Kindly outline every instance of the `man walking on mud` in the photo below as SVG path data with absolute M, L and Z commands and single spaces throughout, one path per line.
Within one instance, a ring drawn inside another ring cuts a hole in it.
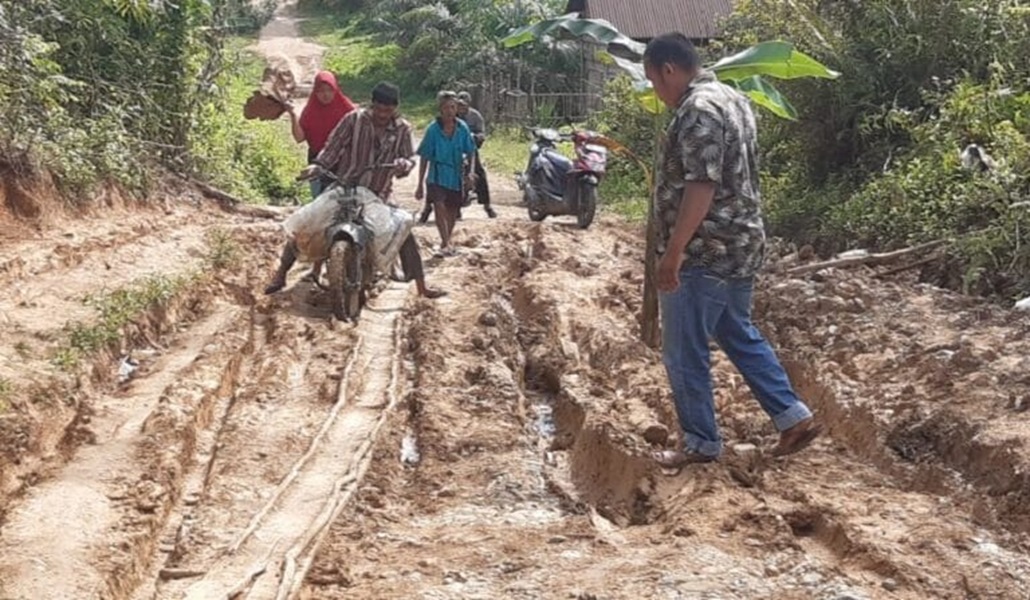
M 658 237 L 657 287 L 660 293 L 664 359 L 683 436 L 681 449 L 657 453 L 655 459 L 661 466 L 677 470 L 688 464 L 717 460 L 723 448 L 716 420 L 710 367 L 709 340 L 714 338 L 746 380 L 753 394 L 781 434 L 772 454 L 779 456 L 791 454 L 807 447 L 821 432 L 808 407 L 798 398 L 772 348 L 751 321 L 753 279 L 764 261 L 765 235 L 760 206 L 758 155 L 755 119 L 747 99 L 702 68 L 697 51 L 684 35 L 672 32 L 650 41 L 644 55 L 645 72 L 659 98 L 676 113 L 668 129 L 657 181 L 655 203 Z
M 342 181 L 352 181 L 361 173 L 366 172 L 357 183 L 367 188 L 388 204 L 392 204 L 393 178 L 407 176 L 414 166 L 414 149 L 411 124 L 398 115 L 399 88 L 383 81 L 372 90 L 372 107 L 357 109 L 346 116 L 332 132 L 325 146 L 300 177 L 305 178 L 315 173 L 319 167 L 333 172 Z M 428 287 L 425 282 L 424 268 L 416 240 L 411 233 L 400 248 L 400 259 L 407 281 L 415 280 L 419 295 L 429 298 L 437 298 L 446 295 L 443 291 Z M 295 242 L 289 241 L 284 249 L 279 268 L 264 293 L 271 294 L 285 287 L 287 273 L 296 261 L 297 253 Z M 399 165 L 393 170 L 376 170 L 365 172 L 368 167 L 390 163 Z
M 497 214 L 491 205 L 489 186 L 485 169 L 482 163 L 480 151 L 486 139 L 486 128 L 485 119 L 479 111 L 471 106 L 471 95 L 465 91 L 457 93 L 458 118 L 468 126 L 471 133 L 477 149 L 471 170 L 475 175 L 474 191 L 478 204 L 482 205 L 486 214 L 490 218 L 496 218 Z M 423 224 L 427 223 L 433 209 L 433 204 L 427 201 L 419 220 Z M 458 219 L 461 220 L 461 209 L 458 213 Z

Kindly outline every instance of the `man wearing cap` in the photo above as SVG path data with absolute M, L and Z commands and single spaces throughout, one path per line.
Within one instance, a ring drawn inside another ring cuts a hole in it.
M 414 149 L 411 124 L 398 114 L 399 90 L 394 84 L 382 82 L 373 89 L 371 106 L 354 110 L 343 119 L 332 132 L 325 146 L 310 165 L 302 172 L 301 177 L 305 178 L 315 173 L 319 167 L 333 172 L 342 181 L 352 181 L 370 166 L 391 163 L 399 165 L 393 170 L 374 170 L 366 172 L 356 182 L 379 196 L 384 202 L 393 205 L 391 196 L 394 177 L 408 176 L 414 165 Z M 444 292 L 426 286 L 423 266 L 417 243 L 410 234 L 400 249 L 400 258 L 406 279 L 415 281 L 420 295 L 429 298 L 444 296 Z M 279 267 L 273 279 L 264 291 L 267 295 L 285 288 L 287 273 L 296 261 L 297 249 L 292 239 L 284 248 Z M 320 265 L 316 264 L 313 273 L 317 276 Z

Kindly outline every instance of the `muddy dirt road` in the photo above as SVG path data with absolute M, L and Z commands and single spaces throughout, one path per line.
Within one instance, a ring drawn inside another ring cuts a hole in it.
M 796 385 L 828 427 L 828 435 L 803 455 L 777 461 L 766 454 L 776 435 L 725 358 L 715 354 L 718 410 L 728 449 L 722 461 L 665 477 L 646 458 L 652 449 L 674 443 L 675 421 L 659 355 L 638 342 L 643 248 L 640 228 L 606 217 L 586 232 L 561 219 L 533 225 L 514 203 L 514 191 L 497 177 L 501 218 L 489 221 L 473 206 L 459 227 L 459 256 L 432 260 L 433 227 L 416 228 L 431 282 L 451 292 L 445 300 L 421 301 L 407 284 L 385 281 L 357 327 L 332 321 L 325 294 L 294 272 L 288 290 L 268 298 L 260 293 L 277 260 L 281 216 L 225 211 L 182 186 L 143 206 L 109 194 L 102 209 L 72 217 L 59 211 L 45 189 L 2 181 L 0 222 L 0 599 L 418 598 L 431 599 L 917 599 L 1030 599 L 1030 318 L 971 299 L 864 270 L 826 270 L 799 279 L 783 275 L 778 257 L 761 281 L 756 318 L 789 363 Z M 414 211 L 409 179 L 397 194 Z
M 754 405 L 738 374 L 717 354 L 720 419 L 728 442 L 725 460 L 666 478 L 647 461 L 648 450 L 671 442 L 674 423 L 659 357 L 637 341 L 642 249 L 638 229 L 608 218 L 586 233 L 560 221 L 532 224 L 510 204 L 495 221 L 471 209 L 460 229 L 458 257 L 427 261 L 431 280 L 451 291 L 449 298 L 432 302 L 417 299 L 407 285 L 386 283 L 357 328 L 332 322 L 323 293 L 303 281 L 274 297 L 259 296 L 281 241 L 277 220 L 227 213 L 180 190 L 162 208 L 125 206 L 71 221 L 33 239 L 5 240 L 10 262 L 1 299 L 5 380 L 14 388 L 3 422 L 4 519 L 0 533 L 0 597 L 13 598 L 324 598 L 1026 598 L 1030 578 L 1027 457 L 1028 320 L 986 304 L 907 282 L 878 281 L 868 273 L 825 271 L 801 280 L 768 273 L 757 302 L 761 323 L 791 363 L 796 382 L 830 428 L 828 436 L 809 452 L 783 461 L 765 455 L 776 435 Z M 82 297 L 142 288 L 155 279 L 172 283 L 120 328 L 116 341 L 60 368 L 52 360 L 84 324 L 111 318 Z M 416 231 L 427 257 L 436 232 L 424 226 Z

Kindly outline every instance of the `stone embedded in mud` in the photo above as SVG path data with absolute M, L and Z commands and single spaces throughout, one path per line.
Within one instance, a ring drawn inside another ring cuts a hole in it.
M 752 455 L 758 452 L 758 448 L 756 445 L 748 443 L 743 443 L 741 444 L 735 444 L 732 449 L 734 453 L 739 456 L 747 456 Z
M 900 587 L 897 581 L 891 578 L 887 578 L 880 585 L 886 590 L 892 592 L 896 591 Z
M 480 324 L 488 327 L 492 327 L 497 326 L 498 322 L 498 317 L 495 313 L 487 311 L 482 314 L 479 319 Z

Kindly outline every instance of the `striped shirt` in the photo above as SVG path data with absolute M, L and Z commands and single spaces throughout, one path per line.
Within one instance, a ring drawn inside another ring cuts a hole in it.
M 334 172 L 341 181 L 352 182 L 366 167 L 393 162 L 398 159 L 412 160 L 414 149 L 411 123 L 400 117 L 395 117 L 385 128 L 377 129 L 373 121 L 371 111 L 365 108 L 359 108 L 346 116 L 332 132 L 326 145 L 313 162 Z M 384 200 L 388 200 L 392 191 L 394 171 L 389 169 L 378 169 L 367 172 L 354 182 L 372 191 Z

